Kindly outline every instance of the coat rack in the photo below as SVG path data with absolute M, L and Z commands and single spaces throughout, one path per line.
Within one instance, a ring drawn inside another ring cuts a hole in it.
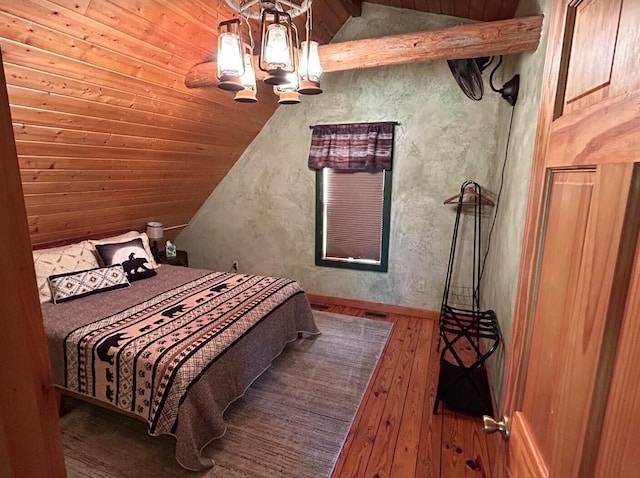
M 500 342 L 500 334 L 495 314 L 492 310 L 480 311 L 481 245 L 481 212 L 483 207 L 494 205 L 493 201 L 483 196 L 480 185 L 472 181 L 465 181 L 461 186 L 459 193 L 445 200 L 443 204 L 456 204 L 456 215 L 439 321 L 439 334 L 440 368 L 437 392 L 433 410 L 436 415 L 441 400 L 452 408 L 465 413 L 474 414 L 492 414 L 492 401 L 486 376 L 485 361 L 497 348 Z M 471 208 L 473 215 L 473 264 L 470 308 L 455 307 L 450 304 L 451 284 L 456 258 L 456 251 L 459 239 L 459 230 L 462 212 Z M 440 349 L 443 341 L 445 345 Z

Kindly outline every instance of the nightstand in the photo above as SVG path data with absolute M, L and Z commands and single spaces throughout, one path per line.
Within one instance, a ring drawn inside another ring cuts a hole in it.
M 188 255 L 186 251 L 178 250 L 176 252 L 176 256 L 174 257 L 167 258 L 164 250 L 160 250 L 158 253 L 158 264 L 166 264 L 179 266 L 188 267 Z

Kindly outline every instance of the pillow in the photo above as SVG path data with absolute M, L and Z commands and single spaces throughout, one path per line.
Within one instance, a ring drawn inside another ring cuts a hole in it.
M 52 294 L 53 302 L 57 304 L 101 292 L 129 287 L 130 285 L 122 267 L 120 264 L 103 268 L 97 268 L 89 270 L 52 275 L 48 279 Z
M 138 237 L 141 238 L 147 256 L 150 260 L 151 267 L 155 269 L 161 266 L 156 263 L 150 249 L 149 239 L 146 233 L 141 233 L 137 231 L 131 231 L 126 233 L 111 237 L 98 240 L 89 240 L 93 247 L 100 244 L 107 244 L 127 242 Z M 98 253 L 98 260 L 101 259 Z
M 126 242 L 120 242 L 108 244 L 97 244 L 95 247 L 102 260 L 105 265 L 121 264 L 130 282 L 154 276 L 156 275 L 156 271 L 152 268 L 150 259 L 144 248 L 142 239 L 139 237 Z
M 49 276 L 56 274 L 86 270 L 100 267 L 93 247 L 88 240 L 66 246 L 32 251 L 40 300 L 41 303 L 47 302 L 51 300 L 51 290 L 47 280 Z

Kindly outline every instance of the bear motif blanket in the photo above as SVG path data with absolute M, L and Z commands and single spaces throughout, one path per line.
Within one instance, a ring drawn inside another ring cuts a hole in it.
M 105 318 L 72 330 L 64 339 L 64 360 L 65 388 L 107 402 L 140 416 L 150 423 L 150 434 L 174 433 L 180 404 L 188 390 L 217 358 L 259 323 L 273 310 L 293 296 L 302 292 L 297 282 L 281 278 L 213 272 L 158 295 Z

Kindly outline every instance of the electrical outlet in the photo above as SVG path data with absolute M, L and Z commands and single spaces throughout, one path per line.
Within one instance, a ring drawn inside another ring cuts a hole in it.
M 419 280 L 417 283 L 416 288 L 418 292 L 424 293 L 425 291 L 425 284 L 424 280 Z

